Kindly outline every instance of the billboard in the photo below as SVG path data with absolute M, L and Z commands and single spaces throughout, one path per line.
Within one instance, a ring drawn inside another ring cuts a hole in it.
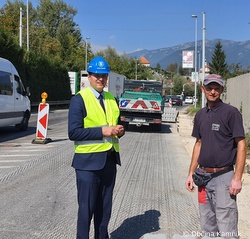
M 182 51 L 182 68 L 194 68 L 194 51 Z

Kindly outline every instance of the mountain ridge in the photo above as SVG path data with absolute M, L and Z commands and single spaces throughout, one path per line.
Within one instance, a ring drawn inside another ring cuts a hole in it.
M 239 64 L 240 67 L 245 68 L 250 68 L 250 40 L 242 41 L 238 41 L 218 39 L 212 40 L 206 40 L 205 45 L 205 54 L 206 62 L 211 62 L 211 59 L 214 52 L 215 46 L 220 40 L 222 48 L 226 55 L 226 62 L 229 66 L 233 64 Z M 127 55 L 133 58 L 140 59 L 143 55 L 150 63 L 151 67 L 156 67 L 159 63 L 161 68 L 165 69 L 171 64 L 176 63 L 180 66 L 182 63 L 182 51 L 194 50 L 195 46 L 194 42 L 188 42 L 181 44 L 170 47 L 161 48 L 153 50 L 149 50 L 145 49 L 132 52 Z M 202 39 L 197 42 L 197 67 L 200 68 L 202 64 Z

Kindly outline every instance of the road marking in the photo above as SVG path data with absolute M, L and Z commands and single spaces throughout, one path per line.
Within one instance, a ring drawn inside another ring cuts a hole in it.
M 28 154 L 30 155 L 22 155 L 24 154 L 20 155 L 21 154 L 17 155 L 0 155 L 0 158 L 13 157 L 28 157 L 32 155 Z

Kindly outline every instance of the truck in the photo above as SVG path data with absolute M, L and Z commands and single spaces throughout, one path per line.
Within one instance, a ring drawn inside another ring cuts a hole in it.
M 17 71 L 13 64 L 8 60 L 0 57 L 0 127 L 10 126 L 15 125 L 19 130 L 24 131 L 28 128 L 29 118 L 30 120 L 31 110 L 30 101 L 28 96 L 30 95 L 28 86 L 26 90 Z
M 118 74 L 114 72 L 111 71 L 109 74 L 108 79 L 107 85 L 104 89 L 104 91 L 108 91 L 113 93 L 114 97 L 118 100 L 121 96 L 124 90 L 124 83 L 126 79 L 126 77 L 124 75 Z
M 159 131 L 161 130 L 162 122 L 162 115 L 164 111 L 164 100 L 162 94 L 162 89 L 163 87 L 162 82 L 150 80 L 125 80 L 124 85 L 124 91 L 119 100 L 119 105 L 121 122 L 126 130 L 129 125 L 136 125 L 138 128 L 144 125 L 150 127 L 154 130 Z
M 113 93 L 114 97 L 118 100 L 124 90 L 124 83 L 126 79 L 126 77 L 125 76 L 111 71 L 108 76 L 108 80 L 107 84 L 104 89 L 104 91 L 108 91 L 112 93 Z M 80 90 L 90 86 L 90 83 L 87 76 L 89 76 L 88 75 L 87 71 L 81 71 L 81 77 Z

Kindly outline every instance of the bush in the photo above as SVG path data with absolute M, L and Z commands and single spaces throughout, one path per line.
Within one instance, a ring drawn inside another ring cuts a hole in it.
M 48 101 L 54 101 L 67 100 L 71 98 L 71 94 L 70 83 L 68 74 L 67 69 L 56 62 L 49 60 L 44 56 L 39 56 L 33 53 L 27 53 L 25 60 L 26 66 L 26 85 L 30 87 L 31 94 L 30 98 L 32 102 L 41 102 L 41 93 L 45 91 L 48 95 Z
M 197 105 L 195 109 L 194 105 L 190 105 L 187 109 L 187 113 L 193 116 L 194 115 L 195 115 L 197 111 L 201 109 L 201 106 L 199 105 Z
M 247 154 L 250 154 L 250 133 L 246 133 L 246 134 L 245 138 L 246 136 L 247 150 Z

